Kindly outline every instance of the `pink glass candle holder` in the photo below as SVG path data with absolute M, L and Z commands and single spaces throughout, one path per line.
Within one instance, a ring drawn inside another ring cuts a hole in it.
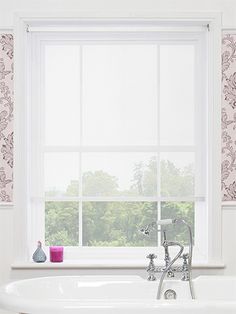
M 64 248 L 61 246 L 51 246 L 50 249 L 50 262 L 56 263 L 61 262 L 63 262 L 63 258 Z

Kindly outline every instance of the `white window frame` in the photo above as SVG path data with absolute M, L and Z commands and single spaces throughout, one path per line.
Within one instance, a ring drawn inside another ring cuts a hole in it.
M 38 226 L 44 226 L 43 215 L 39 211 L 38 216 L 31 213 L 29 209 L 29 192 L 31 184 L 29 180 L 29 154 L 30 150 L 29 146 L 28 121 L 35 123 L 41 123 L 37 119 L 31 120 L 29 107 L 31 99 L 28 88 L 31 79 L 28 75 L 27 58 L 29 31 L 40 29 L 55 31 L 54 27 L 63 30 L 78 31 L 82 24 L 84 30 L 94 24 L 94 30 L 98 30 L 97 22 L 107 29 L 107 22 L 120 31 L 134 31 L 134 23 L 136 31 L 147 30 L 147 24 L 151 32 L 160 29 L 159 24 L 167 23 L 167 28 L 160 27 L 165 31 L 184 31 L 188 33 L 187 24 L 197 29 L 207 25 L 210 30 L 208 34 L 208 75 L 207 79 L 208 89 L 208 128 L 207 132 L 208 158 L 207 176 L 210 180 L 207 182 L 208 234 L 203 235 L 207 250 L 207 254 L 201 261 L 206 264 L 214 264 L 221 263 L 222 258 L 221 249 L 221 214 L 220 181 L 220 97 L 220 80 L 221 20 L 219 14 L 181 14 L 144 14 L 132 18 L 115 16 L 87 18 L 86 14 L 74 14 L 54 16 L 51 15 L 43 18 L 32 14 L 22 14 L 16 16 L 15 48 L 15 95 L 16 99 L 15 114 L 15 161 L 14 184 L 15 222 L 15 229 L 18 241 L 17 241 L 15 261 L 30 261 L 32 249 L 32 239 L 35 240 L 34 232 L 38 234 Z M 133 249 L 131 253 L 129 248 L 102 248 L 102 253 L 100 248 L 88 248 L 82 247 L 78 255 L 74 248 L 68 248 L 67 255 L 71 258 L 91 258 L 95 260 L 101 255 L 104 259 L 119 258 L 133 260 L 143 259 L 145 265 L 145 254 L 149 252 L 150 248 L 144 248 L 140 251 Z M 169 27 L 170 23 L 178 23 L 179 27 Z

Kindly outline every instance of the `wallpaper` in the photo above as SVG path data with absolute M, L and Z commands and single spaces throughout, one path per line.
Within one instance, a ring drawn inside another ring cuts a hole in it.
M 222 40 L 222 118 L 222 160 L 221 171 L 222 201 L 236 201 L 236 35 L 224 34 Z
M 236 35 L 224 34 L 222 40 L 222 163 L 221 168 L 222 176 L 221 180 L 222 192 L 222 201 L 236 201 Z M 0 37 L 0 202 L 11 202 L 13 195 L 13 36 L 10 34 L 1 34 Z
M 10 34 L 1 34 L 0 37 L 0 202 L 11 202 L 13 195 L 13 36 Z

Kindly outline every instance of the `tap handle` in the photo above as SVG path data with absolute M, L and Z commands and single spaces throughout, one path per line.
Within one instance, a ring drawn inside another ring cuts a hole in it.
M 155 275 L 152 273 L 155 269 L 154 259 L 158 257 L 153 253 L 150 254 L 146 256 L 149 260 L 150 260 L 148 265 L 147 270 L 149 274 L 148 280 L 150 281 L 150 280 L 152 281 L 156 279 L 154 279 Z
M 184 267 L 188 264 L 189 254 L 187 253 L 185 254 L 184 254 L 181 256 L 179 257 L 183 259 L 183 267 Z
M 185 260 L 186 262 L 189 257 L 189 254 L 187 253 L 184 254 L 180 257 L 183 258 L 184 262 Z
M 150 253 L 150 254 L 145 257 L 151 260 L 149 261 L 152 262 L 153 262 L 155 258 L 156 260 L 157 256 L 153 253 Z

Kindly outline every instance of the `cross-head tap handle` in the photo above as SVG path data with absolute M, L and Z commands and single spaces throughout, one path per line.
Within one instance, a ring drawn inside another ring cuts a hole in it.
M 180 257 L 184 259 L 182 260 L 187 260 L 189 258 L 189 254 L 187 253 L 184 254 Z
M 157 258 L 157 255 L 153 254 L 155 253 L 151 253 L 145 257 L 151 260 L 149 261 L 152 261 Z

